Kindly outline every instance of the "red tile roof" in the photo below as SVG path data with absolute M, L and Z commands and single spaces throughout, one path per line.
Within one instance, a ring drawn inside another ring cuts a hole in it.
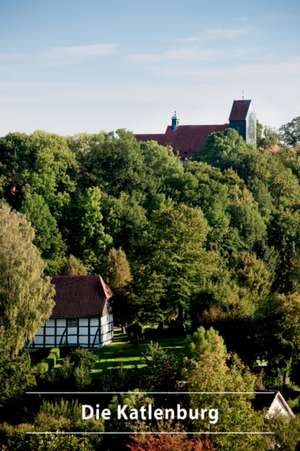
M 252 100 L 234 100 L 231 111 L 229 119 L 230 121 L 234 121 L 245 120 L 248 112 L 251 101 Z
M 182 159 L 190 157 L 193 152 L 201 150 L 204 146 L 210 133 L 220 132 L 224 131 L 227 125 L 223 124 L 221 125 L 186 125 L 178 126 L 174 131 L 171 126 L 168 126 L 165 134 L 139 134 L 135 135 L 136 139 L 140 141 L 145 141 L 154 140 L 163 145 L 171 145 L 179 154 Z
M 164 145 L 165 143 L 165 134 L 136 134 L 135 136 L 137 140 L 142 141 L 148 141 L 152 140 L 156 141 L 160 144 Z
M 107 302 L 112 296 L 112 292 L 100 276 L 56 276 L 51 278 L 56 290 L 56 294 L 55 299 L 56 303 L 51 316 L 53 318 L 85 318 L 105 315 L 107 311 Z

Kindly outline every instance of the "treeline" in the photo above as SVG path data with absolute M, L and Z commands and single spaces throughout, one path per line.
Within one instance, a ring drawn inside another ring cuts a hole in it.
M 48 275 L 102 273 L 112 286 L 116 295 L 115 320 L 141 334 L 144 326 L 152 323 L 188 331 L 200 325 L 213 326 L 220 331 L 230 349 L 238 352 L 245 362 L 254 365 L 258 358 L 269 362 L 273 377 L 278 381 L 290 376 L 299 379 L 300 337 L 300 298 L 299 294 L 300 272 L 300 159 L 296 148 L 284 148 L 274 155 L 270 150 L 251 147 L 232 129 L 210 136 L 205 149 L 193 160 L 183 165 L 169 149 L 152 142 L 138 143 L 132 134 L 123 130 L 108 134 L 82 135 L 67 138 L 38 131 L 30 135 L 12 133 L 0 139 L 1 196 L 4 202 L 25 215 L 35 231 L 34 241 L 46 263 Z
M 35 414 L 27 412 L 24 390 L 44 384 L 67 384 L 68 388 L 106 391 L 123 389 L 176 390 L 178 380 L 185 381 L 190 391 L 227 391 L 288 388 L 296 410 L 300 365 L 300 166 L 299 139 L 291 141 L 293 122 L 284 129 L 291 147 L 276 147 L 277 153 L 270 151 L 275 139 L 270 132 L 260 136 L 258 149 L 251 147 L 233 130 L 211 135 L 204 150 L 191 161 L 182 164 L 171 150 L 152 142 L 137 142 L 132 134 L 123 130 L 108 134 L 82 135 L 66 138 L 41 132 L 30 134 L 12 133 L 0 139 L 0 306 L 1 310 L 0 341 L 1 421 L 0 439 L 12 449 L 22 449 L 25 439 L 29 449 L 53 449 L 64 445 L 66 449 L 101 449 L 101 438 L 54 437 L 48 438 L 25 436 L 23 431 L 46 430 L 48 423 L 55 430 L 86 428 L 96 430 L 100 425 L 82 425 L 78 419 L 78 404 L 45 402 Z M 90 353 L 76 350 L 58 372 L 50 371 L 42 382 L 24 347 L 51 312 L 54 292 L 48 274 L 102 274 L 115 292 L 114 309 L 115 321 L 126 328 L 132 339 L 141 339 L 146 325 L 189 335 L 183 356 L 173 357 L 156 345 L 149 347 L 143 379 L 138 375 L 104 373 L 101 381 L 92 382 L 90 372 L 95 357 Z M 254 435 L 239 441 L 219 437 L 201 443 L 184 437 L 164 437 L 149 436 L 135 439 L 131 449 L 146 449 L 148 439 L 154 447 L 171 445 L 176 449 L 240 449 L 268 449 L 275 444 Z M 261 430 L 267 426 L 263 414 L 255 412 L 249 399 L 237 397 L 223 406 L 223 426 L 229 430 L 235 425 Z M 275 424 L 276 440 L 285 450 L 296 446 L 299 424 L 298 414 L 295 420 L 282 428 Z M 137 405 L 145 400 L 124 395 L 129 404 Z M 187 405 L 196 405 L 198 401 L 190 395 Z M 5 421 L 21 423 L 16 428 Z M 192 424 L 193 430 L 199 430 L 199 424 Z M 17 405 L 20 411 L 15 419 Z

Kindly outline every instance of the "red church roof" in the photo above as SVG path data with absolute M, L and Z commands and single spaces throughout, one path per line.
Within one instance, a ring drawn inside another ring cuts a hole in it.
M 139 134 L 135 135 L 136 139 L 140 141 L 145 141 L 154 140 L 163 145 L 171 145 L 175 150 L 179 152 L 180 157 L 183 159 L 190 157 L 193 152 L 201 150 L 204 146 L 208 137 L 212 133 L 225 131 L 226 125 L 186 125 L 178 126 L 174 131 L 171 126 L 168 126 L 165 134 Z
M 175 151 L 178 152 L 181 159 L 189 158 L 193 153 L 201 151 L 205 145 L 207 139 L 210 134 L 218 132 L 222 132 L 228 127 L 232 125 L 235 129 L 234 124 L 208 125 L 186 125 L 178 126 L 176 111 L 175 114 L 172 118 L 172 126 L 168 126 L 164 134 L 136 134 L 135 136 L 138 141 L 146 141 L 153 140 L 162 145 L 171 145 Z M 242 121 L 246 119 L 250 106 L 252 100 L 234 100 L 231 111 L 229 121 Z
M 51 317 L 54 318 L 77 318 L 102 316 L 106 314 L 107 302 L 112 296 L 112 292 L 100 276 L 56 276 L 51 279 L 56 291 L 55 300 L 55 305 Z
M 250 106 L 251 100 L 246 100 L 242 99 L 244 100 L 234 100 L 231 111 L 229 119 L 230 121 L 234 121 L 245 120 Z

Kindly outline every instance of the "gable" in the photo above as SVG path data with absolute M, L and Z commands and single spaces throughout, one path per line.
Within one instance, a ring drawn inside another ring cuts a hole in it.
M 294 417 L 294 414 L 283 397 L 279 391 L 274 398 L 269 408 L 266 416 L 268 419 L 272 418 L 277 415 L 282 416 L 287 418 L 291 418 Z

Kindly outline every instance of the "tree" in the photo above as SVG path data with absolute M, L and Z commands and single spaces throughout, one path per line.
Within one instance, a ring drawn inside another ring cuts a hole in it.
M 209 227 L 201 209 L 188 207 L 184 204 L 176 205 L 171 202 L 165 202 L 161 207 L 153 212 L 149 228 L 144 237 L 144 254 L 146 258 L 147 265 L 150 269 L 150 273 L 156 273 L 161 276 L 165 295 L 161 300 L 161 306 L 168 322 L 175 321 L 181 328 L 189 309 L 191 296 L 202 288 L 208 279 L 216 270 L 216 253 L 206 251 L 204 245 Z
M 236 130 L 229 128 L 222 132 L 214 133 L 210 135 L 204 148 L 199 154 L 195 155 L 195 159 L 198 160 L 204 161 L 212 165 L 223 169 L 238 166 L 245 156 L 254 156 L 256 152 L 255 148 L 246 144 L 244 140 Z
M 118 197 L 104 195 L 102 201 L 103 223 L 108 233 L 112 236 L 115 247 L 122 247 L 128 256 L 136 253 L 140 253 L 139 245 L 140 243 L 140 238 L 144 231 L 148 222 L 146 214 L 147 214 L 146 210 L 141 204 L 143 197 L 142 192 L 136 192 L 129 194 L 122 191 Z
M 163 433 L 158 435 L 154 434 L 143 434 L 132 436 L 130 436 L 131 441 L 127 446 L 130 451 L 216 451 L 210 440 L 207 438 L 200 439 L 199 437 L 190 438 L 178 424 L 174 425 L 163 421 L 158 427 L 158 431 L 164 431 L 168 432 L 168 435 Z
M 147 387 L 149 390 L 162 391 L 176 391 L 176 384 L 180 376 L 180 358 L 162 347 L 157 343 L 150 342 L 144 355 L 144 358 L 147 365 Z
M 266 126 L 263 126 L 258 120 L 257 123 L 257 147 L 261 148 L 266 149 L 270 148 L 275 145 L 278 144 L 279 138 L 278 133 L 270 127 Z
M 95 184 L 101 186 L 103 190 L 109 194 L 116 196 L 123 191 L 129 193 L 135 190 L 141 190 L 145 175 L 145 167 L 143 161 L 143 157 L 139 149 L 139 144 L 135 139 L 132 133 L 123 130 L 119 130 L 115 133 L 99 134 L 96 140 L 91 140 L 89 148 L 82 157 L 82 166 L 87 177 Z
M 298 292 L 291 294 L 275 294 L 269 298 L 267 302 L 263 304 L 257 313 L 259 324 L 259 341 L 264 344 L 262 351 L 269 362 L 269 368 L 274 370 L 281 375 L 281 382 L 286 383 L 291 373 L 292 367 L 300 361 L 300 296 Z M 268 324 L 268 330 L 265 329 L 265 324 Z
M 83 263 L 82 263 L 80 259 L 76 258 L 75 256 L 71 254 L 66 260 L 65 265 L 63 269 L 63 274 L 71 276 L 87 275 L 87 270 Z
M 291 121 L 281 126 L 279 130 L 282 142 L 288 146 L 295 146 L 300 144 L 300 116 L 296 117 Z
M 17 355 L 27 342 L 33 338 L 39 328 L 50 315 L 54 304 L 53 300 L 54 290 L 48 277 L 44 276 L 44 263 L 37 249 L 33 244 L 34 232 L 23 215 L 10 210 L 8 206 L 3 205 L 0 209 L 0 293 L 1 333 L 7 344 L 7 350 L 10 355 Z
M 299 250 L 300 242 L 300 214 L 299 210 L 290 208 L 279 208 L 274 215 L 270 223 L 268 232 L 270 244 L 274 246 L 278 251 L 278 258 L 276 270 L 276 277 L 272 287 L 273 291 L 277 291 L 287 293 L 294 291 L 299 284 L 300 278 L 300 273 L 299 260 L 300 254 Z
M 37 246 L 41 253 L 43 258 L 47 261 L 47 266 L 48 272 L 52 275 L 58 274 L 61 270 L 64 258 L 65 246 L 55 218 L 51 213 L 48 205 L 41 195 L 27 191 L 25 197 L 21 211 L 26 215 L 26 217 L 31 223 L 35 231 L 34 244 Z
M 75 254 L 80 256 L 83 262 L 90 271 L 98 272 L 100 273 L 104 263 L 104 256 L 107 249 L 112 243 L 112 237 L 106 233 L 102 222 L 103 218 L 101 211 L 101 203 L 102 195 L 101 190 L 97 187 L 89 187 L 84 192 L 79 194 L 79 198 L 73 212 L 72 225 L 73 225 L 72 234 L 72 241 L 70 244 L 71 249 L 75 250 Z
M 117 292 L 123 289 L 131 282 L 132 278 L 130 266 L 125 253 L 121 248 L 118 249 L 112 248 L 109 253 L 107 259 L 107 281 L 112 289 Z
M 209 425 L 200 420 L 193 420 L 194 430 L 227 431 L 254 431 L 265 430 L 263 415 L 254 411 L 251 405 L 251 396 L 240 392 L 254 392 L 255 378 L 236 355 L 228 355 L 226 347 L 221 336 L 213 329 L 206 330 L 201 326 L 193 335 L 186 340 L 186 356 L 183 367 L 183 377 L 187 384 L 190 395 L 190 402 L 192 407 L 197 407 L 200 403 L 207 408 L 213 408 L 219 411 L 220 424 Z M 268 438 L 246 435 L 242 437 L 215 435 L 213 441 L 219 450 L 231 450 L 268 449 Z M 234 395 L 200 394 L 194 392 L 238 392 Z
M 35 380 L 31 366 L 30 358 L 28 353 L 24 352 L 17 356 L 8 355 L 6 341 L 3 336 L 0 339 L 0 384 L 1 388 L 0 395 L 0 407 L 1 409 L 11 401 L 14 400 L 14 410 L 16 406 L 16 402 L 20 399 L 24 390 L 29 387 L 33 387 L 35 384 Z
M 6 198 L 9 203 L 18 209 L 26 187 L 30 186 L 32 192 L 39 194 L 44 198 L 49 207 L 51 212 L 56 219 L 62 219 L 63 208 L 67 205 L 70 199 L 70 194 L 75 191 L 78 165 L 74 153 L 68 148 L 67 141 L 64 137 L 46 133 L 41 131 L 37 131 L 30 135 L 18 133 L 12 133 L 0 139 L 0 172 L 5 174 L 5 184 Z M 12 188 L 16 191 L 11 195 Z

